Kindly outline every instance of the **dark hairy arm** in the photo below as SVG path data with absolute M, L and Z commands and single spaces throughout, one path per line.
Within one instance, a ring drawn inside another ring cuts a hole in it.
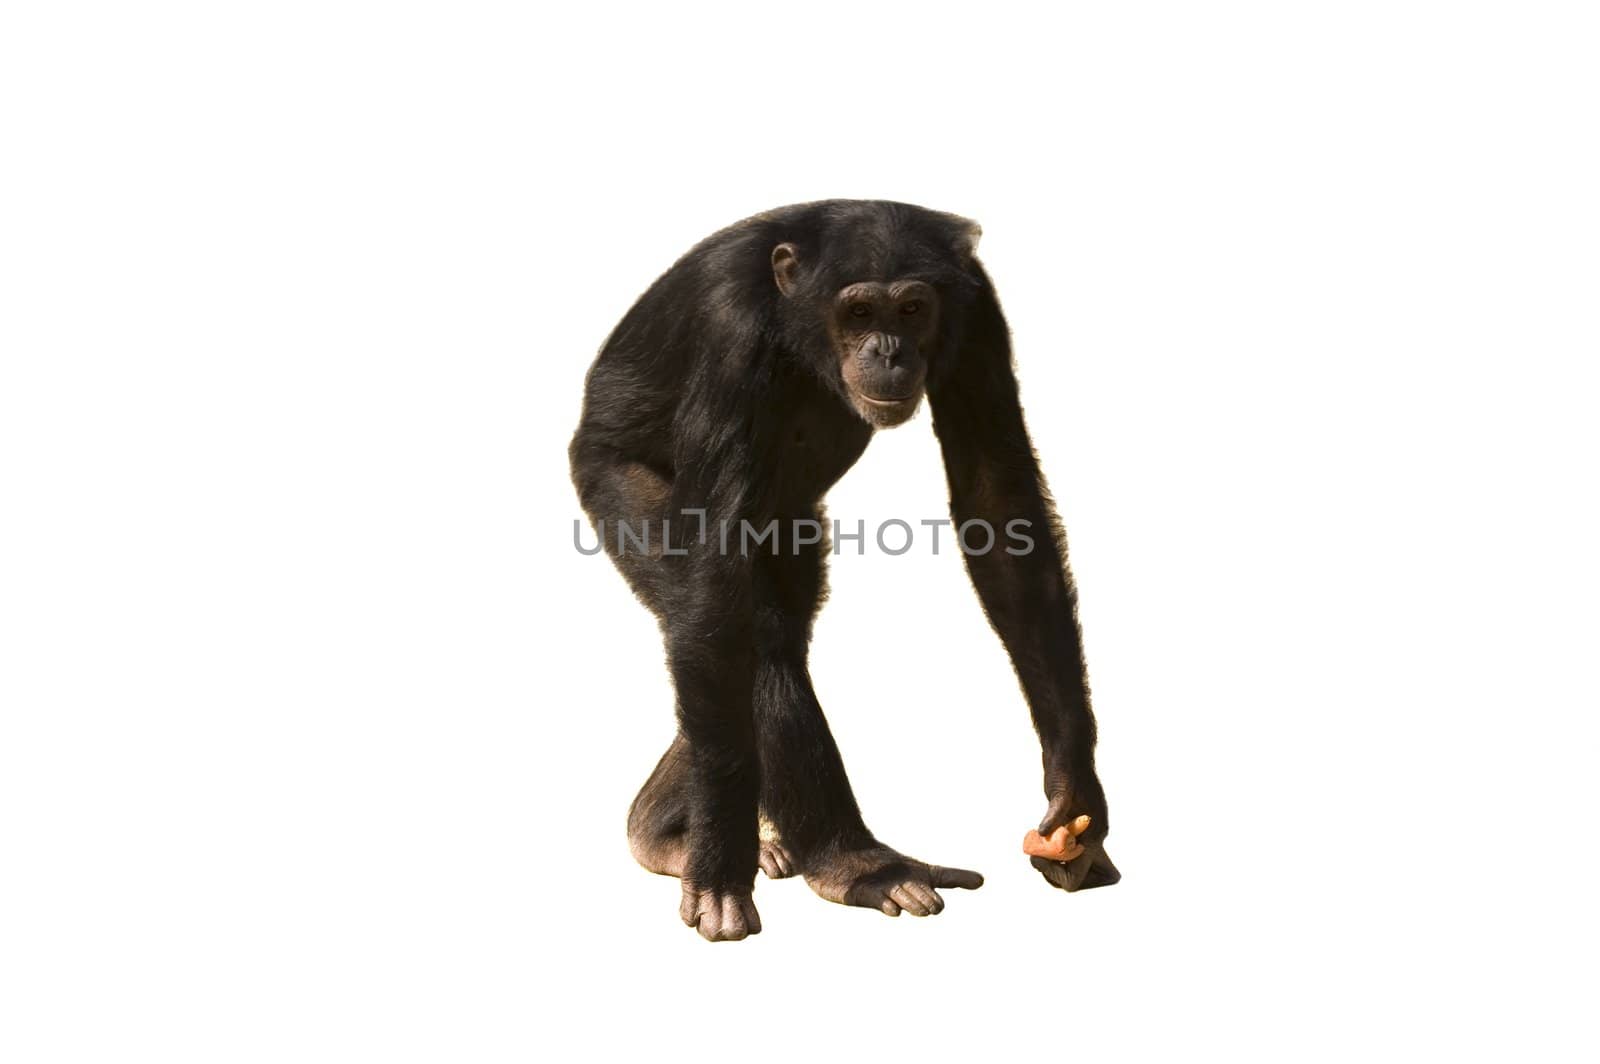
M 992 529 L 992 540 L 980 524 L 966 534 L 966 564 L 983 607 L 1013 662 L 1041 742 L 1044 792 L 1049 806 L 1038 831 L 1045 836 L 1077 820 L 1077 848 L 1068 848 L 1065 863 L 1034 857 L 1034 862 L 1052 883 L 1070 890 L 1116 880 L 1101 845 L 1109 828 L 1105 797 L 1093 764 L 1096 735 L 1077 614 L 1077 597 L 1066 559 L 1065 538 L 1044 484 L 1022 415 L 1006 323 L 992 288 L 984 281 L 953 368 L 929 390 L 935 430 L 941 444 L 951 498 L 952 517 L 958 531 L 978 520 Z M 1079 818 L 1090 817 L 1085 831 Z

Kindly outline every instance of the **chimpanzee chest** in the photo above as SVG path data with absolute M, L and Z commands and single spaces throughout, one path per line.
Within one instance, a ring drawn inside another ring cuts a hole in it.
M 805 396 L 794 404 L 785 404 L 779 438 L 779 489 L 783 503 L 798 507 L 811 507 L 858 460 L 872 438 L 873 430 L 839 399 L 831 395 Z

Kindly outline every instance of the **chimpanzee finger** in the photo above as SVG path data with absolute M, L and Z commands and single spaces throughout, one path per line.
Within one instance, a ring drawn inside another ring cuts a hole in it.
M 1082 884 L 1093 865 L 1092 859 L 1081 856 L 1072 860 L 1065 865 L 1066 873 L 1066 889 L 1070 891 L 1076 891 Z
M 932 886 L 968 889 L 976 889 L 982 886 L 984 882 L 983 876 L 975 871 L 956 868 L 948 868 L 937 866 L 929 866 L 929 880 Z
M 1066 864 L 1035 856 L 1030 858 L 1030 862 L 1044 877 L 1051 885 L 1064 890 L 1069 889 L 1069 881 Z
M 1070 797 L 1066 795 L 1058 795 L 1050 800 L 1045 816 L 1041 821 L 1038 829 L 1041 835 L 1048 837 L 1054 829 L 1064 823 L 1069 810 Z
M 906 883 L 906 888 L 917 898 L 921 901 L 931 914 L 938 914 L 945 907 L 942 899 L 936 891 L 929 886 L 918 882 Z
M 930 911 L 929 907 L 909 890 L 907 884 L 899 884 L 890 888 L 889 895 L 902 910 L 918 917 L 929 915 Z
M 722 937 L 732 940 L 742 939 L 750 933 L 749 922 L 740 898 L 732 895 L 727 895 L 722 898 L 718 923 Z

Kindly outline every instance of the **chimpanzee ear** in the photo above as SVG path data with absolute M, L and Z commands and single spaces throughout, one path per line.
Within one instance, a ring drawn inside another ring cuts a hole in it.
M 956 252 L 962 257 L 969 260 L 975 256 L 978 245 L 982 235 L 982 228 L 977 222 L 961 218 L 956 244 Z
M 772 250 L 771 260 L 775 281 L 781 293 L 787 297 L 792 294 L 796 286 L 799 267 L 799 258 L 797 248 L 792 243 L 781 243 Z

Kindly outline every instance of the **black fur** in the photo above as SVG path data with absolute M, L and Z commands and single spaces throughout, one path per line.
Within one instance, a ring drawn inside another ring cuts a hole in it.
M 1014 662 L 1042 741 L 1046 797 L 1066 815 L 1089 812 L 1096 846 L 1110 825 L 1092 759 L 1095 736 L 1064 543 L 1018 405 L 1008 332 L 993 286 L 972 253 L 976 227 L 960 218 L 903 204 L 871 201 L 828 201 L 781 208 L 740 222 L 700 242 L 650 287 L 614 329 L 588 375 L 584 410 L 569 453 L 579 497 L 619 568 L 661 624 L 676 692 L 680 735 L 633 806 L 629 833 L 650 843 L 682 841 L 685 882 L 716 890 L 749 891 L 756 871 L 758 803 L 804 871 L 826 853 L 872 844 L 810 682 L 806 659 L 813 617 L 825 593 L 825 543 L 793 551 L 788 534 L 792 518 L 821 518 L 821 498 L 867 447 L 874 430 L 854 408 L 824 321 L 829 302 L 846 283 L 914 278 L 932 285 L 939 298 L 938 334 L 926 352 L 926 391 L 945 461 L 954 520 L 987 519 L 997 531 L 1016 518 L 1031 522 L 1036 550 L 1019 558 L 999 549 L 967 558 L 983 606 Z M 718 525 L 743 519 L 761 527 L 779 518 L 779 550 L 720 550 Z M 774 281 L 773 250 L 792 244 L 802 266 L 787 297 Z M 652 529 L 650 551 L 618 547 L 617 521 Z M 684 512 L 704 510 L 708 536 L 699 542 L 700 519 Z M 671 542 L 660 537 L 664 519 L 672 522 Z

